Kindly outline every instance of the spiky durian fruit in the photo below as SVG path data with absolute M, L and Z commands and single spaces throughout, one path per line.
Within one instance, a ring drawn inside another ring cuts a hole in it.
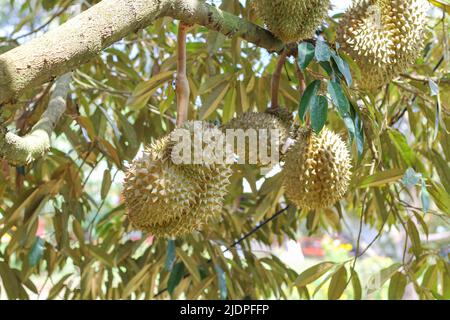
M 163 151 L 169 139 L 166 136 L 145 150 L 142 157 L 135 160 L 127 170 L 124 182 L 124 189 L 123 193 L 129 219 L 133 225 L 141 230 L 145 231 L 157 236 L 174 236 L 185 232 L 194 230 L 197 225 L 195 218 L 192 218 L 192 212 L 197 204 L 195 186 L 169 162 L 163 159 Z
M 231 175 L 231 161 L 227 162 L 225 150 L 228 146 L 223 132 L 216 126 L 210 123 L 203 121 L 187 121 L 181 127 L 176 129 L 169 134 L 169 142 L 164 152 L 167 158 L 170 158 L 173 162 L 177 164 L 178 168 L 190 176 L 202 182 L 206 182 L 215 177 L 219 174 L 228 177 Z M 174 149 L 175 145 L 183 142 L 185 138 L 189 138 L 191 149 L 190 155 L 184 159 L 184 148 Z M 186 159 L 188 163 L 183 163 Z M 174 157 L 178 157 L 177 161 Z
M 389 82 L 412 64 L 422 50 L 424 42 L 424 33 L 426 26 L 426 13 L 428 9 L 428 1 L 424 0 L 357 0 L 344 15 L 340 23 L 337 34 L 337 40 L 348 55 L 355 60 L 361 71 L 361 76 L 357 84 L 361 89 L 370 90 L 375 89 Z
M 230 183 L 228 178 L 231 174 L 231 164 L 221 163 L 216 158 L 214 163 L 207 164 L 201 163 L 197 164 L 185 163 L 178 164 L 173 162 L 172 152 L 176 146 L 176 141 L 173 137 L 177 131 L 173 131 L 165 137 L 159 140 L 144 151 L 144 155 L 133 162 L 126 174 L 124 185 L 124 192 L 125 202 L 130 220 L 135 227 L 157 236 L 174 237 L 184 235 L 200 229 L 208 220 L 213 215 L 221 212 L 224 198 Z M 221 131 L 205 124 L 199 129 L 203 135 L 210 134 L 223 135 Z M 188 122 L 181 128 L 188 130 L 187 135 L 192 136 L 197 128 L 194 122 Z M 187 146 L 192 149 L 193 137 Z M 206 146 L 200 141 L 202 148 Z
M 330 4 L 330 0 L 254 0 L 253 4 L 257 14 L 263 21 L 271 32 L 285 43 L 291 43 L 306 39 L 311 37 L 319 26 L 326 15 Z
M 347 146 L 338 135 L 325 128 L 318 135 L 310 130 L 301 129 L 297 136 L 297 141 L 287 154 L 283 172 L 284 180 L 285 193 L 288 199 L 295 203 L 299 208 L 314 209 L 326 208 L 331 206 L 343 197 L 347 190 L 351 174 L 351 162 L 349 152 Z
M 170 155 L 171 160 L 173 161 L 174 142 L 178 140 L 174 135 L 180 136 L 189 136 L 191 141 L 191 155 L 189 163 L 182 163 L 174 164 L 184 175 L 188 177 L 195 189 L 197 196 L 197 210 L 196 217 L 205 223 L 208 218 L 221 212 L 225 195 L 227 194 L 230 183 L 229 179 L 232 173 L 232 160 L 225 158 L 232 152 L 227 152 L 228 145 L 226 141 L 225 136 L 220 129 L 210 123 L 197 121 L 187 121 L 182 127 L 173 131 L 169 136 L 171 140 L 165 152 Z M 197 159 L 195 157 L 196 150 L 202 151 L 201 157 Z M 195 143 L 202 148 L 195 149 L 194 145 Z M 218 147 L 215 150 L 214 146 Z M 176 130 L 182 129 L 182 131 Z
M 268 164 L 263 161 L 263 157 L 271 158 L 272 152 L 272 147 L 274 147 L 280 152 L 286 141 L 289 135 L 290 127 L 292 123 L 292 115 L 287 109 L 281 108 L 273 108 L 263 113 L 249 112 L 243 114 L 233 119 L 223 127 L 224 131 L 231 129 L 236 130 L 241 129 L 249 135 L 245 138 L 245 164 L 255 164 L 259 166 L 264 166 Z M 263 155 L 259 153 L 262 149 L 260 145 L 260 139 L 264 142 L 264 132 L 266 132 L 267 153 Z M 270 130 L 278 130 L 279 138 L 275 146 L 272 145 L 272 131 Z M 238 150 L 240 144 L 236 143 L 234 152 L 238 155 L 244 150 Z M 253 131 L 246 131 L 248 130 L 255 130 Z

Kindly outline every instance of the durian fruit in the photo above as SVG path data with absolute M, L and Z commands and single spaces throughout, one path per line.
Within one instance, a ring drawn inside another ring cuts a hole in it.
M 281 151 L 290 133 L 290 128 L 292 124 L 292 115 L 286 108 L 276 108 L 270 109 L 263 113 L 249 112 L 243 114 L 233 119 L 224 126 L 223 127 L 224 133 L 228 129 L 241 129 L 245 132 L 249 129 L 255 130 L 256 134 L 257 143 L 249 144 L 249 139 L 245 139 L 245 164 L 255 164 L 258 166 L 264 166 L 268 164 L 261 162 L 261 156 L 258 152 L 259 141 L 260 137 L 260 130 L 267 130 L 267 144 L 268 148 L 267 153 L 267 157 L 271 157 L 272 148 L 271 137 L 271 130 L 278 130 L 279 134 L 279 139 L 276 148 Z M 237 150 L 238 145 L 236 142 L 234 152 L 238 155 L 240 150 Z M 256 163 L 252 162 L 256 159 Z M 249 155 L 252 153 L 253 157 Z
M 253 4 L 257 14 L 263 21 L 269 30 L 277 37 L 286 43 L 292 43 L 312 37 L 317 29 L 320 25 L 327 14 L 330 4 L 330 0 L 254 0 Z
M 309 129 L 300 129 L 296 142 L 289 151 L 286 156 L 283 172 L 283 176 L 286 197 L 300 208 L 313 209 L 317 209 L 326 208 L 331 206 L 342 198 L 346 193 L 351 175 L 351 162 L 349 152 L 347 146 L 338 135 L 325 128 L 318 135 Z
M 124 181 L 124 188 L 123 192 L 128 216 L 133 226 L 139 229 L 150 233 L 156 236 L 172 236 L 193 230 L 197 225 L 194 219 L 188 219 L 197 204 L 195 193 L 195 187 L 190 182 L 188 178 L 178 172 L 177 168 L 173 167 L 168 161 L 163 160 L 163 153 L 162 152 L 168 141 L 167 137 L 161 139 L 156 143 L 144 150 L 143 156 L 135 160 L 128 169 Z M 182 225 L 178 223 L 184 221 Z
M 386 84 L 408 68 L 421 53 L 424 43 L 424 34 L 426 26 L 426 14 L 429 7 L 428 1 L 424 0 L 357 0 L 347 11 L 340 22 L 337 34 L 337 41 L 345 52 L 356 62 L 361 71 L 361 76 L 357 84 L 361 89 L 372 90 Z
M 180 129 L 185 130 L 185 134 L 190 136 L 192 142 L 195 143 L 196 136 L 202 138 L 202 148 L 203 152 L 201 164 L 195 162 L 194 154 L 195 150 L 192 144 L 191 155 L 191 163 L 174 164 L 189 180 L 195 188 L 197 207 L 196 217 L 204 224 L 211 216 L 218 214 L 222 211 L 224 198 L 228 192 L 230 181 L 229 179 L 232 174 L 232 163 L 226 159 L 228 146 L 224 135 L 220 129 L 210 123 L 197 121 L 186 121 Z M 219 148 L 222 147 L 222 155 L 214 156 L 214 150 L 210 150 L 210 153 L 207 152 L 208 143 L 207 136 L 214 137 L 214 141 L 218 141 Z M 174 131 L 169 135 L 170 141 L 165 152 L 172 160 L 172 154 L 175 140 L 172 137 L 176 131 Z
M 230 183 L 228 178 L 231 174 L 231 164 L 212 163 L 208 165 L 198 164 L 177 164 L 172 161 L 171 153 L 175 145 L 172 137 L 175 131 L 145 149 L 143 156 L 135 160 L 127 171 L 124 183 L 124 195 L 127 212 L 132 225 L 141 230 L 157 236 L 174 237 L 185 235 L 201 229 L 211 216 L 221 212 L 224 198 Z M 192 135 L 194 128 L 193 122 L 189 122 L 183 127 L 188 129 Z M 221 131 L 216 128 L 216 133 L 222 135 Z

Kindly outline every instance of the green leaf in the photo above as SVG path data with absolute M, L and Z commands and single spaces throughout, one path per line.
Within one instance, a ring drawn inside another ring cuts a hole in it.
M 404 170 L 399 168 L 397 169 L 393 169 L 380 172 L 374 174 L 370 176 L 364 178 L 357 184 L 357 188 L 377 187 L 385 185 L 390 183 L 395 182 L 402 178 L 404 174 Z
M 191 257 L 186 254 L 181 248 L 176 248 L 176 253 L 180 258 L 189 272 L 193 279 L 199 283 L 201 282 L 201 276 L 198 270 L 198 267 L 195 260 Z
M 315 52 L 315 48 L 314 47 L 311 43 L 307 42 L 303 42 L 298 45 L 298 58 L 297 62 L 299 66 L 302 71 L 305 70 L 314 57 Z
M 129 280 L 122 292 L 122 298 L 124 299 L 128 298 L 131 294 L 133 292 L 137 290 L 148 277 L 149 270 L 148 269 L 153 265 L 147 264 Z
M 359 276 L 355 270 L 352 270 L 351 272 L 352 276 L 351 280 L 353 289 L 354 300 L 361 300 L 362 298 L 362 288 Z
M 332 262 L 323 262 L 309 268 L 300 274 L 296 280 L 295 279 L 294 285 L 299 286 L 297 287 L 302 287 L 318 279 L 331 269 L 336 264 Z
M 407 225 L 408 235 L 411 240 L 412 248 L 414 253 L 417 258 L 420 257 L 422 250 L 421 242 L 419 233 L 415 224 L 410 218 L 407 222 Z
M 354 121 L 355 125 L 355 139 L 357 148 L 358 158 L 360 161 L 361 159 L 363 154 L 364 148 L 364 137 L 363 124 L 357 113 L 356 112 Z
M 388 130 L 388 134 L 391 140 L 396 148 L 399 152 L 402 158 L 408 166 L 412 166 L 416 163 L 416 158 L 414 153 L 411 148 L 410 148 L 405 136 L 398 131 L 394 130 L 390 129 L 392 130 Z
M 325 124 L 327 119 L 328 106 L 328 102 L 325 96 L 318 96 L 314 99 L 311 111 L 311 125 L 313 129 L 317 134 L 321 131 Z
M 219 106 L 222 102 L 227 92 L 230 87 L 230 83 L 224 82 L 220 85 L 220 86 L 216 87 L 209 95 L 206 99 L 203 105 L 200 110 L 200 118 L 203 120 L 209 117 Z
M 322 61 L 318 63 L 320 64 L 320 66 L 326 71 L 327 75 L 331 77 L 334 80 L 332 81 L 336 80 L 335 77 L 335 75 L 333 67 L 329 61 Z
M 183 262 L 177 262 L 173 268 L 168 280 L 167 291 L 172 295 L 174 290 L 178 284 L 179 284 L 182 279 L 184 275 L 184 267 L 185 269 Z
M 165 264 L 165 268 L 167 271 L 171 271 L 173 267 L 173 265 L 175 261 L 176 256 L 175 255 L 176 250 L 175 241 L 171 239 L 172 240 L 168 240 L 167 245 L 166 257 Z
M 105 170 L 103 176 L 102 184 L 101 189 L 101 199 L 105 199 L 110 189 L 112 182 L 110 170 L 106 169 Z
M 299 117 L 301 121 L 304 121 L 306 113 L 312 104 L 316 97 L 316 96 L 321 84 L 321 80 L 316 80 L 311 83 L 308 86 L 305 90 L 299 104 Z
M 449 2 L 448 4 L 448 0 L 429 0 L 429 2 L 433 4 L 435 6 L 440 8 L 446 12 L 448 14 L 450 14 L 450 4 Z M 447 3 L 445 3 L 446 1 Z
M 353 81 L 350 69 L 350 67 L 346 61 L 342 59 L 342 58 L 332 50 L 331 55 L 337 66 L 339 70 L 339 71 L 343 76 L 346 82 L 348 87 L 351 87 Z
M 70 273 L 65 275 L 50 289 L 49 294 L 47 298 L 49 300 L 54 299 L 60 292 L 64 287 L 65 286 L 65 282 L 72 274 Z
M 222 73 L 208 78 L 207 81 L 203 82 L 200 87 L 198 91 L 198 95 L 202 95 L 207 93 L 215 88 L 225 82 L 227 82 L 235 75 L 232 73 Z
M 400 263 L 396 263 L 384 269 L 383 269 L 378 273 L 372 276 L 369 280 L 367 286 L 367 294 L 371 294 L 378 290 L 382 288 L 386 281 L 391 278 L 394 273 L 402 266 Z
M 105 252 L 103 248 L 92 245 L 87 246 L 87 247 L 92 256 L 99 261 L 105 265 L 105 266 L 112 267 L 114 266 L 114 260 L 112 256 L 106 252 Z
M 331 279 L 330 284 L 328 290 L 328 299 L 332 300 L 336 300 L 340 298 L 342 295 L 346 287 L 347 283 L 347 272 L 345 266 L 341 266 L 334 274 L 332 278 Z
M 405 275 L 404 274 L 400 272 L 396 272 L 391 278 L 389 287 L 388 296 L 389 300 L 402 300 L 406 287 L 407 283 L 407 279 Z
M 30 265 L 30 267 L 33 267 L 37 265 L 42 256 L 44 252 L 45 245 L 45 241 L 41 238 L 37 236 L 36 235 L 36 239 L 31 249 L 28 257 L 28 261 Z
M 18 299 L 20 294 L 21 286 L 20 281 L 16 276 L 16 275 L 7 263 L 0 261 L 0 277 L 2 281 L 2 284 L 5 289 L 7 295 L 9 299 Z
M 331 57 L 331 53 L 329 48 L 326 42 L 322 41 L 323 40 L 318 40 L 316 43 L 315 53 L 315 57 L 318 62 L 327 61 L 329 61 Z
M 347 116 L 350 117 L 349 111 L 350 112 L 349 102 L 343 91 L 341 86 L 339 82 L 333 81 L 329 81 L 328 84 L 328 92 L 330 95 L 332 99 L 333 104 L 338 108 L 339 113 L 343 118 Z
M 166 82 L 172 79 L 175 71 L 167 71 L 159 73 L 152 77 L 152 78 L 137 85 L 129 99 L 128 98 L 127 104 L 130 108 L 135 109 L 140 109 L 144 107 L 147 103 L 154 91 L 160 86 Z
M 437 207 L 445 213 L 450 214 L 450 196 L 448 192 L 442 186 L 442 185 L 432 182 L 431 181 L 431 186 L 427 189 L 431 195 Z
M 226 282 L 226 277 L 225 273 L 221 267 L 219 265 L 215 264 L 214 267 L 216 271 L 218 279 L 219 286 L 220 298 L 223 300 L 227 299 L 227 294 L 228 296 Z

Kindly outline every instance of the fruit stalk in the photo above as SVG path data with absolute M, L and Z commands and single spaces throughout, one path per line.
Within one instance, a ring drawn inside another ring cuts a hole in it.
M 177 42 L 178 57 L 177 58 L 177 70 L 176 85 L 177 107 L 177 120 L 176 122 L 177 126 L 181 126 L 188 118 L 188 111 L 190 90 L 189 85 L 188 78 L 187 80 L 186 63 L 187 58 L 186 51 L 186 38 L 187 30 L 188 26 L 180 21 Z

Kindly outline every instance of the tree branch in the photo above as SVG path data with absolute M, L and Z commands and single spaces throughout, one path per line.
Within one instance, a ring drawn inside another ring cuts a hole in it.
M 167 16 L 180 20 L 188 24 L 198 24 L 222 33 L 228 36 L 239 36 L 248 41 L 271 52 L 281 52 L 284 47 L 283 43 L 266 30 L 252 23 L 198 0 L 103 0 L 60 26 L 20 46 L 0 55 L 0 105 L 10 102 L 30 88 L 37 86 L 69 71 L 88 61 L 95 56 L 102 50 L 128 35 L 151 24 L 157 18 Z
M 272 76 L 271 89 L 271 108 L 275 108 L 279 107 L 278 102 L 279 104 L 279 90 L 281 74 L 288 54 L 287 50 L 285 50 L 279 56 L 276 68 Z
M 57 79 L 54 91 L 51 96 L 47 110 L 42 114 L 41 118 L 32 129 L 30 133 L 24 137 L 20 137 L 12 133 L 4 133 L 5 128 L 0 128 L 0 157 L 4 158 L 9 162 L 16 165 L 23 165 L 28 164 L 44 155 L 50 147 L 50 141 L 52 132 L 58 121 L 66 109 L 66 97 L 69 90 L 69 86 L 71 79 L 71 72 Z
M 190 91 L 189 84 L 187 76 L 186 67 L 186 35 L 188 26 L 184 23 L 180 22 L 179 26 L 177 44 L 178 49 L 177 66 L 176 87 L 177 109 L 177 126 L 180 126 L 187 120 L 188 116 L 189 99 Z

